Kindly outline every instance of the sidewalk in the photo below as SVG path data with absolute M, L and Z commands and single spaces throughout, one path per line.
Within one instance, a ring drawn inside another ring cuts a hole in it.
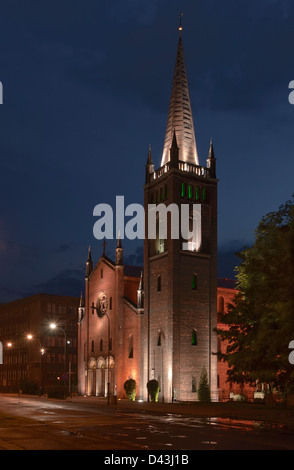
M 149 413 L 170 414 L 177 414 L 193 416 L 203 418 L 219 418 L 233 420 L 242 420 L 261 425 L 263 424 L 272 428 L 283 428 L 294 432 L 294 408 L 285 408 L 281 407 L 269 408 L 262 404 L 245 403 L 235 402 L 221 402 L 203 403 L 199 402 L 189 403 L 173 403 L 132 402 L 126 399 L 117 400 L 117 404 L 108 404 L 116 410 L 124 411 L 137 412 L 144 411 Z M 89 397 L 78 396 L 66 399 L 72 403 L 93 404 L 99 406 L 107 406 L 107 398 L 101 397 Z

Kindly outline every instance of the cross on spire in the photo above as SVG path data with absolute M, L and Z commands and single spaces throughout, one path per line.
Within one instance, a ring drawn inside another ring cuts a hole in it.
M 179 16 L 179 29 L 181 35 L 181 33 L 183 28 L 182 25 L 182 19 L 183 13 L 181 12 Z

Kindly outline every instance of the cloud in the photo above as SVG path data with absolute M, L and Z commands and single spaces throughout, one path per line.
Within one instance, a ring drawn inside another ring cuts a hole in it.
M 33 286 L 30 292 L 26 292 L 25 296 L 40 293 L 45 293 L 55 295 L 59 295 L 79 297 L 82 290 L 84 290 L 84 271 L 76 269 L 68 269 L 61 272 L 55 276 L 49 279 L 43 283 Z

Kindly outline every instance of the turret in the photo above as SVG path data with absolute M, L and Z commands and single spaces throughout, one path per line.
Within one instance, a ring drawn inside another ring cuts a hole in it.
M 120 233 L 118 236 L 118 239 L 116 251 L 116 265 L 123 265 L 123 249 L 122 247 Z
M 91 249 L 89 245 L 88 254 L 88 258 L 86 264 L 86 277 L 89 277 L 93 269 L 93 264 L 91 254 Z
M 137 309 L 142 312 L 144 309 L 144 295 L 143 278 L 143 273 L 141 270 L 141 275 L 139 285 L 139 287 L 137 291 Z
M 145 182 L 148 183 L 150 179 L 150 175 L 154 172 L 154 165 L 152 160 L 151 149 L 151 145 L 149 145 L 149 149 L 148 154 L 146 166 L 145 165 L 146 173 Z
M 210 141 L 210 145 L 209 152 L 207 162 L 207 168 L 209 168 L 210 172 L 210 177 L 212 178 L 216 178 L 216 160 L 214 155 L 214 151 L 212 137 Z
M 82 292 L 81 291 L 80 302 L 78 309 L 78 319 L 79 323 L 83 318 L 85 313 L 85 305 Z

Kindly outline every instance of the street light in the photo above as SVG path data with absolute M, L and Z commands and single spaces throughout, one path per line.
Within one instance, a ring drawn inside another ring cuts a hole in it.
M 71 371 L 67 371 L 66 354 L 67 352 L 66 345 L 71 343 L 69 342 L 71 341 L 67 341 L 66 330 L 61 327 L 57 325 L 55 324 L 57 323 L 50 323 L 49 327 L 53 330 L 58 329 L 59 329 L 63 332 L 65 340 L 64 350 L 65 362 L 65 373 L 69 372 L 69 393 L 71 393 Z
M 35 337 L 31 334 L 27 334 L 27 338 L 30 342 L 31 341 L 34 339 L 38 341 L 40 346 L 40 394 L 42 390 L 42 357 L 44 354 L 46 349 L 42 348 L 40 339 L 37 337 Z

